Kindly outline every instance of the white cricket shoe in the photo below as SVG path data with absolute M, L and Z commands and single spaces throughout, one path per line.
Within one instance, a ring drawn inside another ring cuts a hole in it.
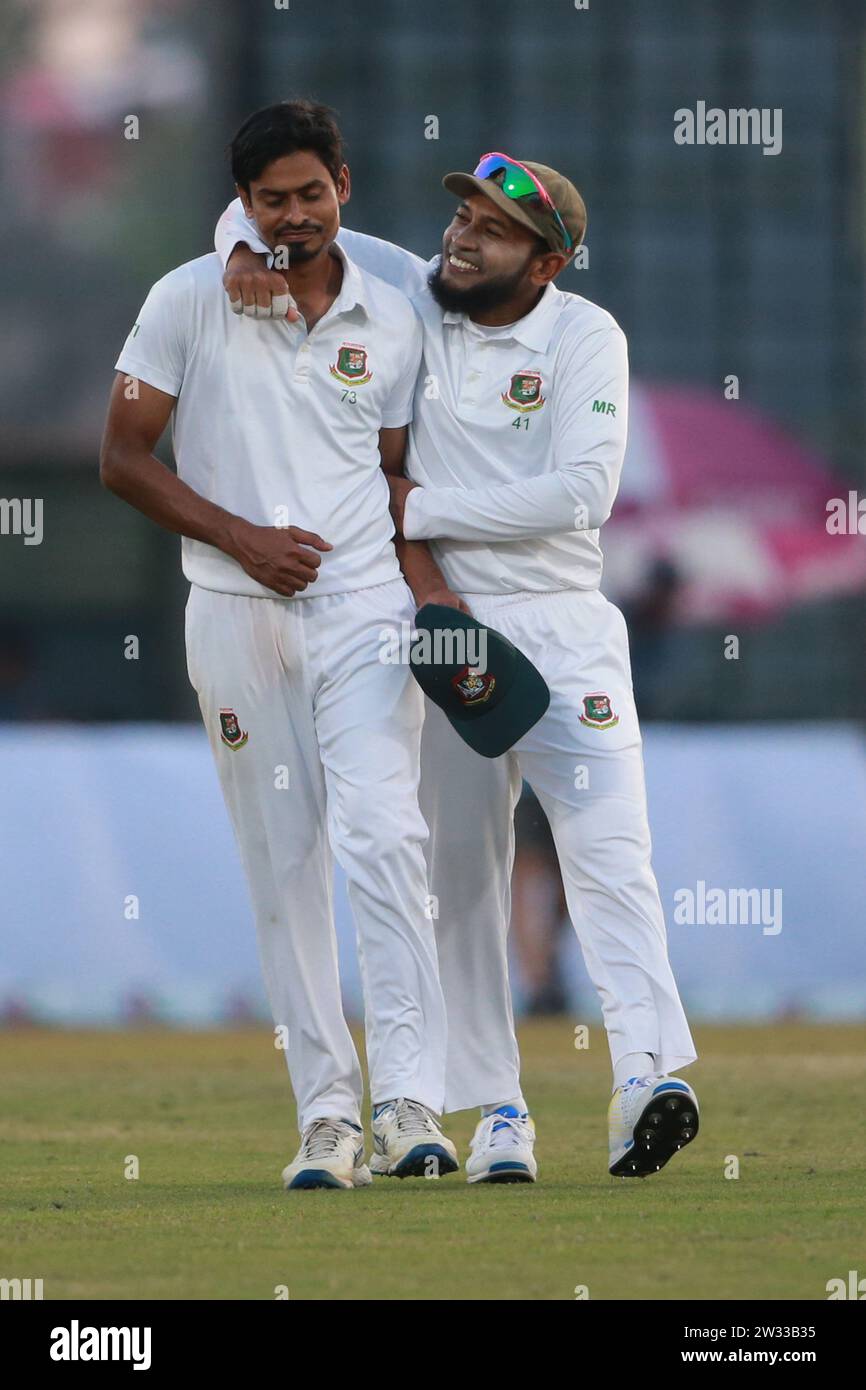
M 696 1094 L 687 1083 L 676 1077 L 657 1074 L 641 1078 L 632 1078 L 614 1091 L 608 1111 L 610 1156 L 609 1171 L 614 1176 L 646 1176 L 661 1169 L 676 1152 L 694 1139 L 699 1129 L 699 1109 Z
M 371 1157 L 370 1168 L 373 1175 L 436 1177 L 455 1171 L 459 1167 L 455 1145 L 444 1134 L 434 1114 L 420 1103 L 406 1098 L 398 1098 L 374 1109 L 372 1124 L 374 1151 Z
M 324 1188 L 350 1188 L 368 1185 L 372 1182 L 370 1170 L 364 1162 L 364 1142 L 362 1129 L 353 1123 L 337 1118 L 315 1119 L 303 1132 L 301 1146 L 296 1157 L 282 1172 L 283 1185 L 289 1190 Z
M 470 1144 L 471 1154 L 465 1165 L 468 1183 L 520 1183 L 535 1182 L 537 1174 L 537 1165 L 533 1152 L 535 1137 L 534 1123 L 528 1113 L 521 1114 L 515 1106 L 504 1105 L 479 1121 Z

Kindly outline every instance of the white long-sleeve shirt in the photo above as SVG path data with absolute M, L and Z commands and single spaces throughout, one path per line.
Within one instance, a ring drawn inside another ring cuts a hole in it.
M 410 296 L 424 327 L 424 353 L 416 389 L 406 468 L 407 475 L 422 486 L 407 498 L 403 531 L 408 539 L 427 539 L 450 587 L 463 594 L 598 588 L 603 563 L 597 533 L 610 513 L 619 484 L 627 434 L 628 368 L 626 338 L 611 315 L 585 298 L 548 286 L 534 310 L 514 324 L 494 329 L 475 324 L 464 314 L 441 311 L 428 289 L 427 278 L 433 265 L 390 243 L 343 228 L 337 238 L 357 263 Z M 268 251 L 237 200 L 224 212 L 217 229 L 216 246 L 224 262 L 241 239 L 257 251 Z

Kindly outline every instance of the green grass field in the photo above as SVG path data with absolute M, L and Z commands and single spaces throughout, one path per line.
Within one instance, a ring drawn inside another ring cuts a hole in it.
M 24 1030 L 2 1034 L 0 1224 L 0 1277 L 43 1278 L 45 1299 L 274 1299 L 276 1286 L 286 1285 L 291 1299 L 419 1299 L 572 1300 L 577 1285 L 586 1285 L 591 1299 L 825 1299 L 827 1279 L 866 1269 L 864 1140 L 866 1029 L 783 1024 L 770 1029 L 704 1027 L 696 1030 L 701 1060 L 688 1071 L 702 1104 L 702 1128 L 696 1143 L 650 1180 L 613 1180 L 606 1173 L 607 1048 L 600 1028 L 593 1029 L 588 1051 L 575 1051 L 568 1019 L 521 1027 L 524 1086 L 538 1126 L 539 1183 L 534 1186 L 468 1187 L 460 1173 L 437 1181 L 378 1179 L 371 1190 L 285 1194 L 279 1174 L 298 1141 L 283 1057 L 274 1051 L 268 1031 L 80 1033 Z M 464 1154 L 475 1117 L 465 1113 L 449 1120 L 449 1131 Z M 140 1178 L 124 1178 L 125 1156 L 138 1156 Z M 739 1179 L 724 1178 L 727 1155 L 740 1158 Z

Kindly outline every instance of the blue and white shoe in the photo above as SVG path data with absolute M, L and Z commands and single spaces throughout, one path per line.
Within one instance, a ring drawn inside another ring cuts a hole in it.
M 364 1139 L 361 1127 L 351 1122 L 336 1118 L 319 1118 L 303 1130 L 301 1146 L 296 1158 L 283 1170 L 282 1177 L 286 1190 L 330 1188 L 347 1189 L 369 1185 L 372 1181 L 370 1169 L 364 1162 Z
M 456 1171 L 459 1166 L 456 1148 L 443 1132 L 434 1114 L 422 1104 L 407 1098 L 399 1098 L 375 1107 L 372 1120 L 374 1151 L 371 1157 L 370 1170 L 375 1175 L 406 1177 L 437 1177 Z
M 528 1113 L 521 1114 L 514 1106 L 504 1105 L 479 1121 L 470 1145 L 471 1155 L 466 1163 L 467 1181 L 471 1183 L 527 1183 L 536 1181 L 537 1165 L 533 1152 L 535 1137 L 534 1123 Z
M 676 1077 L 658 1074 L 640 1078 L 632 1078 L 614 1091 L 608 1111 L 610 1156 L 609 1171 L 614 1176 L 646 1176 L 660 1170 L 675 1153 L 694 1139 L 699 1129 L 699 1109 L 696 1094 L 687 1083 Z

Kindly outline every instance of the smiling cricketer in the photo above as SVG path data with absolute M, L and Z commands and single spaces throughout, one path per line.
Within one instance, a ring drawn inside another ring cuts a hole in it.
M 426 542 L 447 586 L 480 621 L 499 630 L 535 664 L 551 690 L 548 712 L 506 755 L 489 761 L 465 749 L 435 705 L 428 702 L 422 741 L 421 807 L 430 829 L 427 857 L 437 914 L 436 937 L 448 1022 L 446 1110 L 482 1107 L 466 1170 L 469 1181 L 533 1181 L 535 1128 L 521 1089 L 507 962 L 514 810 L 525 777 L 547 815 L 557 850 L 570 916 L 601 1006 L 614 1071 L 609 1109 L 609 1172 L 620 1177 L 653 1174 L 698 1133 L 696 1093 L 674 1073 L 697 1056 L 668 958 L 664 915 L 652 866 L 640 731 L 632 687 L 627 631 L 622 614 L 599 590 L 603 562 L 598 536 L 616 498 L 626 442 L 628 403 L 627 344 L 621 328 L 605 309 L 554 284 L 584 238 L 587 212 L 575 185 L 551 168 L 492 151 L 469 173 L 450 173 L 442 182 L 460 200 L 438 256 L 429 263 L 386 241 L 342 229 L 339 240 L 358 263 L 407 294 L 423 326 L 423 349 L 403 479 L 391 480 L 393 516 L 406 539 Z M 227 267 L 226 291 L 250 312 L 266 312 L 275 278 L 260 259 L 269 250 L 235 201 L 219 221 L 215 245 Z

